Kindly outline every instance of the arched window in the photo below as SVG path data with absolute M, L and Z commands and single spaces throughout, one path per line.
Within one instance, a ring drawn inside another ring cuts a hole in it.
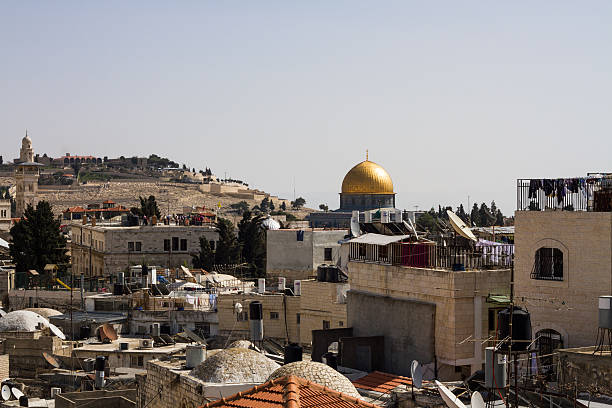
M 560 333 L 551 329 L 545 329 L 537 332 L 536 335 L 536 343 L 538 355 L 541 356 L 539 360 L 539 366 L 542 371 L 546 373 L 553 369 L 553 358 L 552 354 L 554 350 L 563 348 L 563 339 Z
M 535 260 L 532 272 L 532 279 L 562 281 L 563 279 L 563 253 L 560 249 L 556 248 L 542 247 L 537 250 L 535 254 Z

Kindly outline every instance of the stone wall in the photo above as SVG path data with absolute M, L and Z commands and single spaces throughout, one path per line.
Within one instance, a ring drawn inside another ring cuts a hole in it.
M 516 298 L 518 302 L 529 310 L 534 334 L 543 329 L 551 329 L 560 333 L 563 339 L 563 347 L 578 347 L 595 345 L 596 340 L 598 312 L 598 296 L 612 294 L 612 213 L 557 211 L 517 211 L 515 222 L 515 266 Z M 563 254 L 563 281 L 536 280 L 531 278 L 535 260 L 535 252 L 542 247 L 559 248 Z
M 601 355 L 593 355 L 594 347 L 583 347 L 585 348 L 565 349 L 558 350 L 559 384 L 561 388 L 566 387 L 567 390 L 573 390 L 577 382 L 579 392 L 599 393 L 605 395 L 612 395 L 612 357 L 608 351 Z
M 66 290 L 37 290 L 31 289 L 27 290 L 21 289 L 18 289 L 9 291 L 8 300 L 9 304 L 8 307 L 10 311 L 33 307 L 40 307 L 56 309 L 62 312 L 68 312 L 71 304 L 78 309 L 81 307 L 81 301 L 80 292 L 74 291 L 72 295 L 72 304 L 70 291 Z M 98 294 L 95 292 L 85 292 L 84 297 L 92 296 Z M 69 285 L 71 282 L 65 282 Z
M 9 355 L 10 377 L 34 378 L 38 372 L 49 368 L 49 364 L 43 357 L 42 353 L 45 352 L 51 355 L 69 355 L 69 347 L 62 347 L 62 341 L 58 338 L 54 336 L 41 336 L 35 339 L 13 338 L 4 339 L 3 345 L 4 353 Z
M 299 324 L 300 336 L 300 342 L 304 344 L 310 344 L 312 341 L 312 331 L 323 329 L 324 321 L 329 322 L 329 328 L 333 329 L 338 328 L 343 328 L 348 326 L 346 295 L 348 288 L 348 284 L 342 283 L 321 282 L 314 280 L 305 280 L 301 283 L 300 326 Z
M 4 379 L 5 378 L 9 378 L 10 376 L 10 356 L 7 354 L 3 354 L 1 355 L 0 356 L 0 378 Z

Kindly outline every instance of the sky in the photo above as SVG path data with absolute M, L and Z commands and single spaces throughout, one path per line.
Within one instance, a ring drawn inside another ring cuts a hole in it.
M 288 198 L 303 196 L 311 208 L 323 203 L 337 209 L 342 177 L 369 152 L 369 159 L 383 166 L 393 178 L 398 208 L 410 209 L 495 201 L 507 216 L 516 208 L 516 178 L 573 177 L 592 171 L 612 171 L 612 1 L 515 1 L 511 2 L 439 1 L 160 1 L 91 1 L 8 1 L 0 3 L 0 151 L 5 160 L 17 157 L 21 139 L 27 127 L 36 153 L 60 156 L 67 153 L 110 157 L 157 154 L 198 169 L 209 166 L 215 174 L 244 180 L 254 187 Z

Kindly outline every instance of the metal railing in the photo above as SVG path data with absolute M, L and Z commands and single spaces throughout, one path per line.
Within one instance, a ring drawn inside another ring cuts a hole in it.
M 598 174 L 598 176 L 587 175 L 586 177 L 561 179 L 517 179 L 517 211 L 539 211 L 552 210 L 575 211 L 606 211 L 606 205 L 601 205 L 600 201 L 606 201 L 602 190 L 612 190 L 612 178 L 610 174 Z
M 392 265 L 425 268 L 460 270 L 483 270 L 505 268 L 509 268 L 513 263 L 514 245 L 510 244 L 472 247 L 450 246 L 443 246 L 432 243 L 394 243 L 387 245 L 381 245 L 358 243 L 350 243 L 349 260 L 356 261 L 371 262 Z

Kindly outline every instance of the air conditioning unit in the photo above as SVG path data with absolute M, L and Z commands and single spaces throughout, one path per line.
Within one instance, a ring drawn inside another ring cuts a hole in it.
M 294 283 L 294 295 L 296 296 L 300 296 L 301 294 L 301 280 L 295 280 Z
M 370 211 L 366 211 L 364 214 L 364 223 L 372 223 L 372 212 Z
M 265 284 L 266 286 L 265 278 L 258 278 L 258 293 L 263 294 L 264 294 L 266 289 Z
M 390 211 L 387 209 L 381 209 L 381 223 L 390 223 Z
M 284 291 L 286 287 L 286 278 L 284 277 L 279 277 L 278 280 L 278 290 L 284 292 Z
M 152 349 L 153 347 L 153 343 L 152 339 L 141 339 L 140 342 L 140 348 L 147 349 Z

